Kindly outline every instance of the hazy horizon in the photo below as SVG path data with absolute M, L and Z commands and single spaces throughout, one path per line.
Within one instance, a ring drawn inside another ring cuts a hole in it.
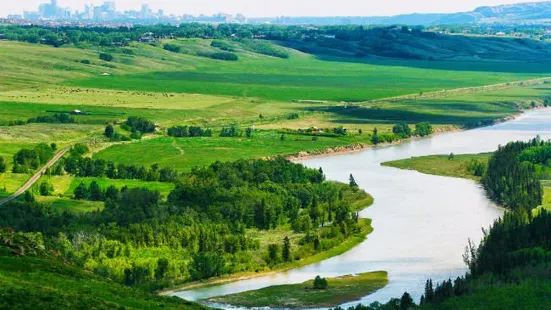
M 129 10 L 139 10 L 141 4 L 148 4 L 150 8 L 154 10 L 163 9 L 165 13 L 178 15 L 189 14 L 197 15 L 202 14 L 211 15 L 219 12 L 234 14 L 240 13 L 250 17 L 301 16 L 385 16 L 415 13 L 448 13 L 470 11 L 480 6 L 492 6 L 496 5 L 546 1 L 522 0 L 472 0 L 456 1 L 446 0 L 437 2 L 426 0 L 421 0 L 414 2 L 399 0 L 387 0 L 382 3 L 378 1 L 368 0 L 342 0 L 337 3 L 330 1 L 301 0 L 303 1 L 289 0 L 270 1 L 260 0 L 235 0 L 230 2 L 218 0 L 115 0 L 118 11 Z M 0 9 L 0 16 L 5 16 L 9 14 L 20 14 L 24 11 L 36 11 L 41 3 L 47 3 L 51 0 L 21 0 L 14 2 L 4 3 Z M 85 4 L 102 4 L 105 0 L 58 0 L 59 6 L 69 7 L 73 10 L 82 11 Z

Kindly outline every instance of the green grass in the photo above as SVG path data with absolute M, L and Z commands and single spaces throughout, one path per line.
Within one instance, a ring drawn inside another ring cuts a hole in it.
M 0 309 L 9 309 L 124 309 L 205 309 L 204 307 L 176 298 L 158 296 L 124 286 L 74 267 L 52 258 L 16 257 L 10 257 L 1 255 L 0 261 Z
M 289 59 L 278 59 L 271 57 L 249 57 L 237 62 L 219 62 L 203 63 L 192 70 L 172 72 L 155 72 L 132 75 L 117 75 L 69 81 L 67 85 L 97 88 L 165 92 L 199 93 L 203 94 L 260 98 L 284 101 L 296 99 L 309 99 L 339 101 L 363 101 L 400 95 L 514 81 L 544 76 L 546 73 L 506 73 L 476 72 L 476 66 L 472 66 L 470 71 L 461 71 L 415 68 L 405 63 L 400 66 L 389 66 L 382 62 L 376 65 L 361 63 L 349 63 L 318 60 L 311 56 L 294 55 Z
M 313 289 L 313 280 L 308 281 L 300 284 L 273 286 L 257 290 L 208 299 L 210 302 L 214 302 L 238 306 L 251 307 L 294 308 L 309 308 L 332 307 L 339 305 L 346 302 L 352 302 L 377 290 L 385 286 L 388 281 L 388 276 L 386 272 L 380 271 L 378 272 L 363 273 L 356 275 L 350 275 L 333 278 L 327 278 L 328 284 L 328 289 Z
M 551 281 L 548 279 L 534 279 L 527 277 L 517 281 L 520 283 L 509 283 L 505 284 L 495 283 L 488 283 L 475 286 L 475 293 L 459 297 L 453 297 L 448 299 L 442 303 L 434 305 L 427 305 L 419 308 L 425 310 L 435 309 L 442 310 L 484 309 L 492 310 L 502 310 L 525 309 L 537 310 L 538 309 L 551 309 L 551 298 L 549 292 L 551 292 Z M 540 271 L 543 273 L 547 271 Z
M 484 153 L 482 154 L 470 154 L 454 155 L 453 159 L 449 159 L 449 155 L 435 155 L 418 157 L 382 163 L 382 165 L 401 169 L 414 170 L 427 174 L 471 179 L 476 180 L 480 180 L 480 178 L 473 175 L 467 170 L 467 166 L 473 159 L 485 163 L 489 160 L 491 153 Z
M 320 137 L 318 141 L 313 141 L 311 136 L 286 135 L 285 141 L 280 141 L 281 134 L 269 131 L 255 133 L 252 138 L 229 138 L 213 137 L 191 138 L 176 138 L 164 137 L 146 140 L 135 143 L 116 145 L 110 147 L 97 153 L 93 157 L 120 163 L 149 165 L 157 163 L 162 167 L 172 167 L 180 171 L 185 171 L 197 166 L 204 166 L 216 161 L 229 161 L 250 158 L 259 158 L 277 155 L 288 155 L 304 151 L 321 150 L 332 147 L 352 144 L 361 141 L 356 139 L 369 140 L 369 135 L 343 138 Z M 141 154 L 138 156 L 128 156 L 128 154 Z

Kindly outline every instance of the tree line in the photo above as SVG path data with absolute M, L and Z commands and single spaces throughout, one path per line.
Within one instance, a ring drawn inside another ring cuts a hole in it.
M 504 146 L 500 146 L 493 154 L 489 160 L 485 174 L 482 179 L 482 183 L 487 193 L 491 199 L 503 206 L 513 210 L 520 209 L 530 210 L 542 204 L 543 189 L 536 173 L 535 163 L 528 161 L 520 161 L 525 157 L 520 155 L 526 150 L 532 147 L 545 146 L 548 142 L 543 142 L 538 139 L 534 139 L 528 142 L 511 142 Z
M 176 137 L 211 137 L 213 133 L 212 129 L 204 129 L 200 127 L 194 126 L 174 126 L 169 128 L 168 127 L 167 133 L 169 136 Z
M 57 150 L 56 144 L 49 145 L 45 143 L 40 143 L 32 149 L 23 148 L 16 153 L 13 158 L 13 162 L 12 173 L 28 173 L 33 171 L 37 169 L 42 165 L 46 164 L 54 155 L 54 151 Z

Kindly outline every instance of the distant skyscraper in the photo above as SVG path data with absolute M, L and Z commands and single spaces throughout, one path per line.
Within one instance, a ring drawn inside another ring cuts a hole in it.
M 57 7 L 57 0 L 51 0 L 51 4 L 53 7 Z

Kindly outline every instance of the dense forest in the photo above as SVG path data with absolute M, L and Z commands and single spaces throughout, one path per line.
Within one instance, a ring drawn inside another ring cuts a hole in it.
M 176 187 L 166 199 L 157 192 L 144 188 L 100 188 L 95 184 L 78 186 L 74 198 L 106 201 L 104 209 L 84 214 L 56 213 L 48 205 L 37 202 L 29 192 L 23 199 L 9 203 L 0 208 L 0 227 L 9 227 L 21 232 L 35 232 L 43 235 L 46 248 L 57 251 L 64 259 L 95 273 L 125 284 L 155 289 L 190 280 L 196 280 L 243 271 L 263 271 L 293 262 L 339 245 L 349 236 L 357 234 L 363 229 L 352 205 L 368 196 L 355 186 L 326 182 L 322 171 L 309 169 L 281 158 L 271 160 L 244 160 L 226 163 L 218 163 L 177 176 Z M 82 174 L 80 167 L 97 167 L 97 162 L 85 160 L 86 164 L 73 164 L 83 159 L 79 151 L 73 149 L 63 165 L 76 168 L 77 176 Z M 267 244 L 250 233 L 274 230 L 284 233 L 279 242 Z M 294 242 L 288 240 L 293 234 Z
M 541 170 L 548 162 L 546 150 L 551 146 L 551 142 L 544 142 L 537 138 L 527 142 L 511 142 L 505 146 L 501 146 L 490 158 L 486 172 L 482 180 L 483 185 L 490 198 L 505 207 L 513 210 L 520 209 L 530 210 L 542 204 L 543 190 L 538 177 L 537 170 Z M 540 169 L 536 169 L 539 164 Z

